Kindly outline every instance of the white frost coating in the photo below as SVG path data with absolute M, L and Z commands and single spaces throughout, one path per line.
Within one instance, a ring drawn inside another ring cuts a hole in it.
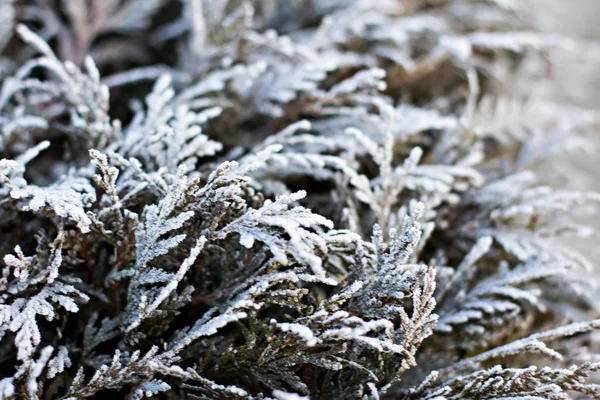
M 3 255 L 5 265 L 0 273 L 0 360 L 15 367 L 14 375 L 0 381 L 0 397 L 49 398 L 56 392 L 71 400 L 128 392 L 132 399 L 173 396 L 254 400 L 269 395 L 290 400 L 309 394 L 321 398 L 385 398 L 400 392 L 410 399 L 567 397 L 573 393 L 598 394 L 598 387 L 585 382 L 600 366 L 578 356 L 575 367 L 481 368 L 502 358 L 533 351 L 560 358 L 545 342 L 600 327 L 597 321 L 547 332 L 497 347 L 530 333 L 540 316 L 551 325 L 590 314 L 594 292 L 583 269 L 591 264 L 560 244 L 564 235 L 591 235 L 591 229 L 572 224 L 565 216 L 600 200 L 600 196 L 537 187 L 533 174 L 520 172 L 558 151 L 589 148 L 582 134 L 598 129 L 599 113 L 530 99 L 547 90 L 555 48 L 598 50 L 596 46 L 530 32 L 510 32 L 524 22 L 493 6 L 515 0 L 422 1 L 372 0 L 300 1 L 274 1 L 183 0 L 166 21 L 152 15 L 167 6 L 163 0 L 45 2 L 1 0 L 0 48 L 10 41 L 12 47 L 0 60 L 0 152 L 16 160 L 0 160 L 0 213 L 12 253 Z M 145 66 L 173 44 L 178 48 L 171 67 Z M 18 14 L 50 43 L 22 25 L 16 29 L 25 43 L 10 38 Z M 116 54 L 118 75 L 103 81 L 100 72 Z M 111 100 L 105 82 L 132 84 Z M 124 102 L 144 92 L 145 81 L 155 81 L 149 95 L 131 101 L 132 119 Z M 577 334 L 568 348 L 581 348 L 595 338 Z M 87 300 L 81 323 L 70 323 Z M 81 329 L 82 340 L 74 340 L 69 327 Z M 70 367 L 69 352 L 83 364 Z M 123 132 L 114 115 L 126 116 Z M 325 215 L 345 230 L 335 232 Z M 143 68 L 123 72 L 129 64 Z
M 355 92 L 361 89 L 373 89 L 379 91 L 386 90 L 387 86 L 384 80 L 386 76 L 385 70 L 378 68 L 371 68 L 373 69 L 364 70 L 357 73 L 353 76 L 341 82 L 330 89 L 330 93 L 334 95 L 341 95 Z
M 15 393 L 15 388 L 13 383 L 13 379 L 12 377 L 8 377 L 1 380 L 0 381 L 0 399 L 7 399 L 12 397 Z
M 477 367 L 487 360 L 505 357 L 526 352 L 540 352 L 553 359 L 562 360 L 562 355 L 556 351 L 548 347 L 545 342 L 560 339 L 600 328 L 600 320 L 590 320 L 592 321 L 579 322 L 573 323 L 550 330 L 534 334 L 529 336 L 498 347 L 473 357 L 461 361 L 447 368 L 444 372 L 448 371 L 457 370 L 467 367 Z
M 58 374 L 62 373 L 66 368 L 71 367 L 72 363 L 68 353 L 68 349 L 64 346 L 60 346 L 57 354 L 48 363 L 48 367 L 47 378 L 52 379 Z
M 334 280 L 336 279 L 317 275 L 305 274 L 298 274 L 298 279 L 305 282 L 316 283 L 322 283 L 329 286 L 337 286 L 338 284 L 337 280 Z
M 83 196 L 65 184 L 61 187 L 55 187 L 41 188 L 30 185 L 25 188 L 13 190 L 11 192 L 11 197 L 15 199 L 30 199 L 28 205 L 23 209 L 34 211 L 39 211 L 44 207 L 49 207 L 61 217 L 70 219 L 77 224 L 79 228 L 83 233 L 87 233 L 90 229 L 91 221 L 87 215 L 83 207 Z
M 160 380 L 152 380 L 147 382 L 138 388 L 134 391 L 131 397 L 132 400 L 140 400 L 145 397 L 151 398 L 151 397 L 160 393 L 165 392 L 171 389 L 171 386 L 165 382 Z
M 219 329 L 233 322 L 246 318 L 248 314 L 245 312 L 230 312 L 232 313 L 227 313 L 214 318 L 207 322 L 202 324 L 197 324 L 190 330 L 186 336 L 179 340 L 171 351 L 171 353 L 176 354 L 182 349 L 190 343 L 199 338 L 202 337 L 214 335 Z
M 301 396 L 295 393 L 283 392 L 285 391 L 278 390 L 274 390 L 272 394 L 277 400 L 309 400 L 311 399 L 307 396 Z
M 191 111 L 186 103 L 180 100 L 172 87 L 172 79 L 170 75 L 164 74 L 157 80 L 151 93 L 146 97 L 147 111 L 140 110 L 127 130 L 127 134 L 120 148 L 120 154 L 124 156 L 135 157 L 149 164 L 163 167 L 174 173 L 181 165 L 193 169 L 198 158 L 213 155 L 222 149 L 222 144 L 212 140 L 203 134 L 202 125 L 208 120 L 219 116 L 222 110 L 218 107 L 208 108 L 200 112 Z
M 27 380 L 27 391 L 30 398 L 36 398 L 39 385 L 38 380 L 47 364 L 51 356 L 54 349 L 50 345 L 41 350 L 41 353 L 39 359 L 35 361 L 29 368 L 29 374 Z
M 256 210 L 250 210 L 239 219 L 228 225 L 221 234 L 225 236 L 232 231 L 240 234 L 240 243 L 250 249 L 257 240 L 268 246 L 276 260 L 283 265 L 288 265 L 288 252 L 299 262 L 310 267 L 316 275 L 324 276 L 325 272 L 322 267 L 322 259 L 314 252 L 319 251 L 323 253 L 327 253 L 327 246 L 323 237 L 307 229 L 322 226 L 333 229 L 333 222 L 300 206 L 289 209 L 289 204 L 298 201 L 306 196 L 306 191 L 300 191 L 293 194 L 278 197 L 274 202 L 267 200 L 261 208 Z M 289 240 L 280 237 L 282 231 L 289 236 Z
M 150 305 L 144 307 L 138 319 L 134 320 L 127 329 L 128 332 L 136 328 L 141 324 L 142 320 L 153 313 L 160 305 L 177 287 L 197 258 L 206 243 L 206 238 L 202 235 L 196 242 L 189 255 L 180 266 L 176 274 L 172 275 L 171 279 L 160 291 L 156 297 L 155 297 Z
M 318 338 L 314 336 L 314 334 L 311 329 L 304 325 L 299 324 L 295 323 L 277 323 L 277 327 L 284 332 L 289 332 L 297 336 L 310 347 L 315 346 L 319 342 Z
M 9 305 L 1 305 L 0 310 L 0 320 L 4 322 L 0 326 L 0 333 L 9 330 L 16 333 L 15 344 L 18 348 L 17 355 L 18 360 L 25 360 L 31 357 L 37 347 L 41 342 L 41 334 L 37 325 L 36 316 L 42 316 L 51 322 L 56 316 L 56 308 L 62 308 L 69 312 L 74 313 L 79 311 L 78 303 L 86 303 L 90 298 L 71 286 L 56 281 L 46 286 L 38 293 L 27 300 L 20 298 Z

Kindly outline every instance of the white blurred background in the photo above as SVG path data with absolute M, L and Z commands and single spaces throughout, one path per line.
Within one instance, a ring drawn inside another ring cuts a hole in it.
M 515 0 L 514 4 L 526 19 L 539 29 L 547 32 L 573 36 L 590 42 L 590 49 L 600 49 L 600 0 Z M 559 101 L 600 111 L 600 51 L 591 51 L 584 54 L 562 54 L 551 61 L 556 67 L 555 73 L 556 79 L 550 95 Z M 596 145 L 596 151 L 591 151 L 586 155 L 574 157 L 566 157 L 559 163 L 544 167 L 540 173 L 555 186 L 574 189 L 600 191 L 600 131 L 591 139 Z M 573 245 L 590 257 L 596 266 L 596 270 L 600 275 L 600 238 L 594 238 L 584 241 L 572 241 Z M 581 222 L 594 225 L 600 231 L 600 215 L 596 215 L 593 221 L 586 220 Z M 573 177 L 573 165 L 582 172 L 580 176 Z

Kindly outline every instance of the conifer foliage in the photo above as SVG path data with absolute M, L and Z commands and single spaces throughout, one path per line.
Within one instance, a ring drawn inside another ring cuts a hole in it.
M 576 396 L 599 398 L 598 299 L 591 274 L 592 262 L 563 244 L 565 235 L 591 236 L 594 232 L 571 217 L 592 211 L 600 195 L 545 187 L 532 171 L 559 152 L 587 148 L 586 134 L 598 128 L 597 113 L 556 103 L 547 93 L 553 79 L 549 55 L 596 52 L 595 44 L 536 32 L 519 18 L 518 2 L 475 0 L 58 0 L 0 0 L 0 252 L 0 399 L 156 398 L 161 399 L 566 399 Z

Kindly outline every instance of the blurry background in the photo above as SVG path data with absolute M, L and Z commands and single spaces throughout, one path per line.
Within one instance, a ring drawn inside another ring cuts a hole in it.
M 520 3 L 514 3 L 518 6 L 523 8 L 523 12 L 541 29 L 550 31 L 577 35 L 581 37 L 593 38 L 597 38 L 600 33 L 600 24 L 598 24 L 598 14 L 600 11 L 600 2 L 596 0 L 521 0 Z
M 600 0 L 520 0 L 516 5 L 523 16 L 541 30 L 552 33 L 565 34 L 593 42 L 598 42 L 600 38 Z M 564 91 L 556 95 L 562 95 L 578 105 L 599 108 L 600 104 L 600 54 L 591 52 L 584 55 L 585 60 L 575 54 L 570 58 L 566 57 L 560 60 L 556 60 L 560 79 L 556 81 L 557 89 Z
M 595 50 L 600 48 L 600 0 L 517 0 L 512 2 L 524 18 L 541 30 L 575 37 L 586 40 L 590 46 L 590 51 L 585 54 L 574 52 L 567 54 L 556 54 L 552 62 L 556 69 L 555 73 L 556 79 L 553 83 L 553 87 L 548 89 L 548 96 L 559 101 L 600 111 L 600 52 Z M 588 150 L 587 154 L 574 156 L 565 156 L 560 164 L 554 157 L 552 165 L 540 165 L 540 173 L 554 185 L 573 189 L 600 191 L 600 158 L 597 153 L 600 149 L 600 129 L 592 139 L 597 151 Z M 600 275 L 600 247 L 598 237 L 583 241 L 573 239 L 572 244 L 593 260 Z M 594 222 L 582 221 L 593 225 L 600 230 L 600 215 L 596 215 Z M 584 172 L 575 174 L 573 167 Z

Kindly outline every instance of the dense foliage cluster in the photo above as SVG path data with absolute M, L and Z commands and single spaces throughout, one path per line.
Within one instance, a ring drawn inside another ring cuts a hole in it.
M 591 236 L 592 230 L 573 222 L 572 215 L 589 212 L 600 195 L 557 190 L 540 184 L 532 170 L 554 154 L 588 147 L 584 134 L 598 128 L 598 114 L 551 101 L 552 59 L 571 52 L 582 55 L 599 51 L 593 44 L 535 32 L 519 18 L 519 0 L 0 0 L 0 255 L 0 399 L 162 398 L 167 399 L 565 399 L 575 396 L 600 397 L 593 375 L 600 370 L 596 330 L 600 326 L 589 261 L 563 244 L 567 235 Z

